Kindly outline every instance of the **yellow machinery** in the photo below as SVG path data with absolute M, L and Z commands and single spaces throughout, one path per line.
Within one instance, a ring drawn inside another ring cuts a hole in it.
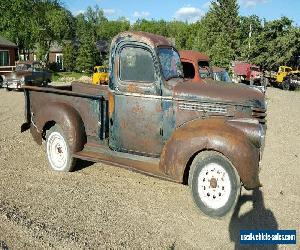
M 277 84 L 281 84 L 284 80 L 284 79 L 289 73 L 293 71 L 294 70 L 290 67 L 284 66 L 280 66 L 278 71 L 276 75 L 276 80 Z
M 108 68 L 107 66 L 95 66 L 92 78 L 92 83 L 95 85 L 103 85 L 108 84 L 109 77 Z

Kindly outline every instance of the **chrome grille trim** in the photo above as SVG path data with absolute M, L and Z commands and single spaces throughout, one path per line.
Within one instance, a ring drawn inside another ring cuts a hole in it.
M 184 110 L 193 111 L 197 111 L 207 113 L 214 113 L 227 114 L 228 111 L 227 106 L 223 105 L 206 103 L 192 103 L 180 102 L 179 105 L 179 109 Z

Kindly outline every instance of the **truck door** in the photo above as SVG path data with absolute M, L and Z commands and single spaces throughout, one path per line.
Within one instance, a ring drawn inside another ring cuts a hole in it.
M 32 82 L 36 84 L 41 83 L 42 83 L 44 79 L 43 78 L 43 73 L 41 68 L 42 68 L 40 64 L 36 63 L 35 63 L 31 66 L 33 67 L 32 76 Z
M 114 66 L 113 88 L 114 104 L 114 111 L 110 120 L 110 139 L 109 143 L 110 147 L 116 150 L 124 152 L 129 152 L 135 154 L 155 157 L 159 157 L 162 147 L 162 138 L 161 134 L 162 124 L 161 95 L 159 80 L 157 79 L 158 63 L 154 63 L 155 58 L 151 50 L 144 45 L 134 44 L 125 45 L 117 49 Z

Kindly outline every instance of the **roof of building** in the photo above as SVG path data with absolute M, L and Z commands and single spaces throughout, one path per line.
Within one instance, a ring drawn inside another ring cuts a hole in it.
M 14 43 L 10 41 L 5 38 L 0 36 L 0 46 L 11 47 L 16 47 L 18 46 Z

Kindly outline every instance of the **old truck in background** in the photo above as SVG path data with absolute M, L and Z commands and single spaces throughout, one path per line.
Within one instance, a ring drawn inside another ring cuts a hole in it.
M 190 81 L 195 82 L 201 82 L 201 80 L 208 79 L 212 79 L 213 77 L 213 71 L 211 66 L 210 59 L 206 54 L 197 51 L 187 50 L 180 50 L 179 52 L 181 61 L 183 67 L 184 77 L 190 79 Z
M 106 66 L 95 66 L 94 69 L 92 77 L 92 84 L 97 85 L 104 85 L 108 84 L 109 74 L 108 67 Z
M 35 141 L 41 146 L 44 141 L 50 167 L 57 171 L 73 171 L 78 158 L 94 162 L 98 161 L 135 170 L 146 174 L 189 185 L 195 205 L 205 214 L 212 217 L 222 217 L 231 213 L 234 209 L 240 194 L 241 185 L 248 189 L 253 189 L 261 186 L 259 179 L 259 165 L 263 152 L 266 129 L 266 102 L 263 94 L 246 86 L 225 84 L 196 84 L 184 78 L 179 54 L 169 41 L 163 37 L 143 32 L 126 32 L 118 35 L 112 41 L 110 52 L 110 77 L 108 86 L 74 83 L 66 87 L 44 87 L 24 86 L 26 122 L 21 127 L 22 131 L 30 130 Z
M 197 83 L 216 84 L 214 83 L 222 84 L 220 83 L 227 84 L 232 84 L 233 82 L 225 68 L 220 68 L 215 66 L 211 66 L 209 57 L 201 52 L 189 50 L 183 50 L 179 51 L 181 60 L 183 67 L 184 78 L 190 79 L 191 82 Z M 251 88 L 257 89 L 263 93 L 265 93 L 266 89 L 264 86 L 256 85 L 247 85 Z M 240 83 L 235 83 L 238 84 Z
M 234 62 L 233 65 L 233 80 L 236 82 L 241 83 L 245 83 L 249 85 L 260 85 L 262 77 L 262 73 L 259 67 L 255 65 L 245 62 Z
M 284 90 L 294 90 L 300 88 L 300 72 L 297 68 L 297 70 L 293 70 L 293 68 L 288 66 L 279 66 L 278 70 L 277 72 L 273 71 L 264 71 L 264 75 L 263 77 L 266 83 L 267 86 L 272 85 L 272 86 L 280 88 Z
M 39 86 L 46 86 L 51 82 L 52 74 L 42 66 L 39 62 L 33 61 L 34 62 L 27 61 L 25 62 L 19 62 L 16 66 L 14 71 L 10 73 L 3 76 L 3 81 L 2 86 L 6 88 L 8 90 L 15 90 L 22 89 L 22 87 L 26 85 Z

